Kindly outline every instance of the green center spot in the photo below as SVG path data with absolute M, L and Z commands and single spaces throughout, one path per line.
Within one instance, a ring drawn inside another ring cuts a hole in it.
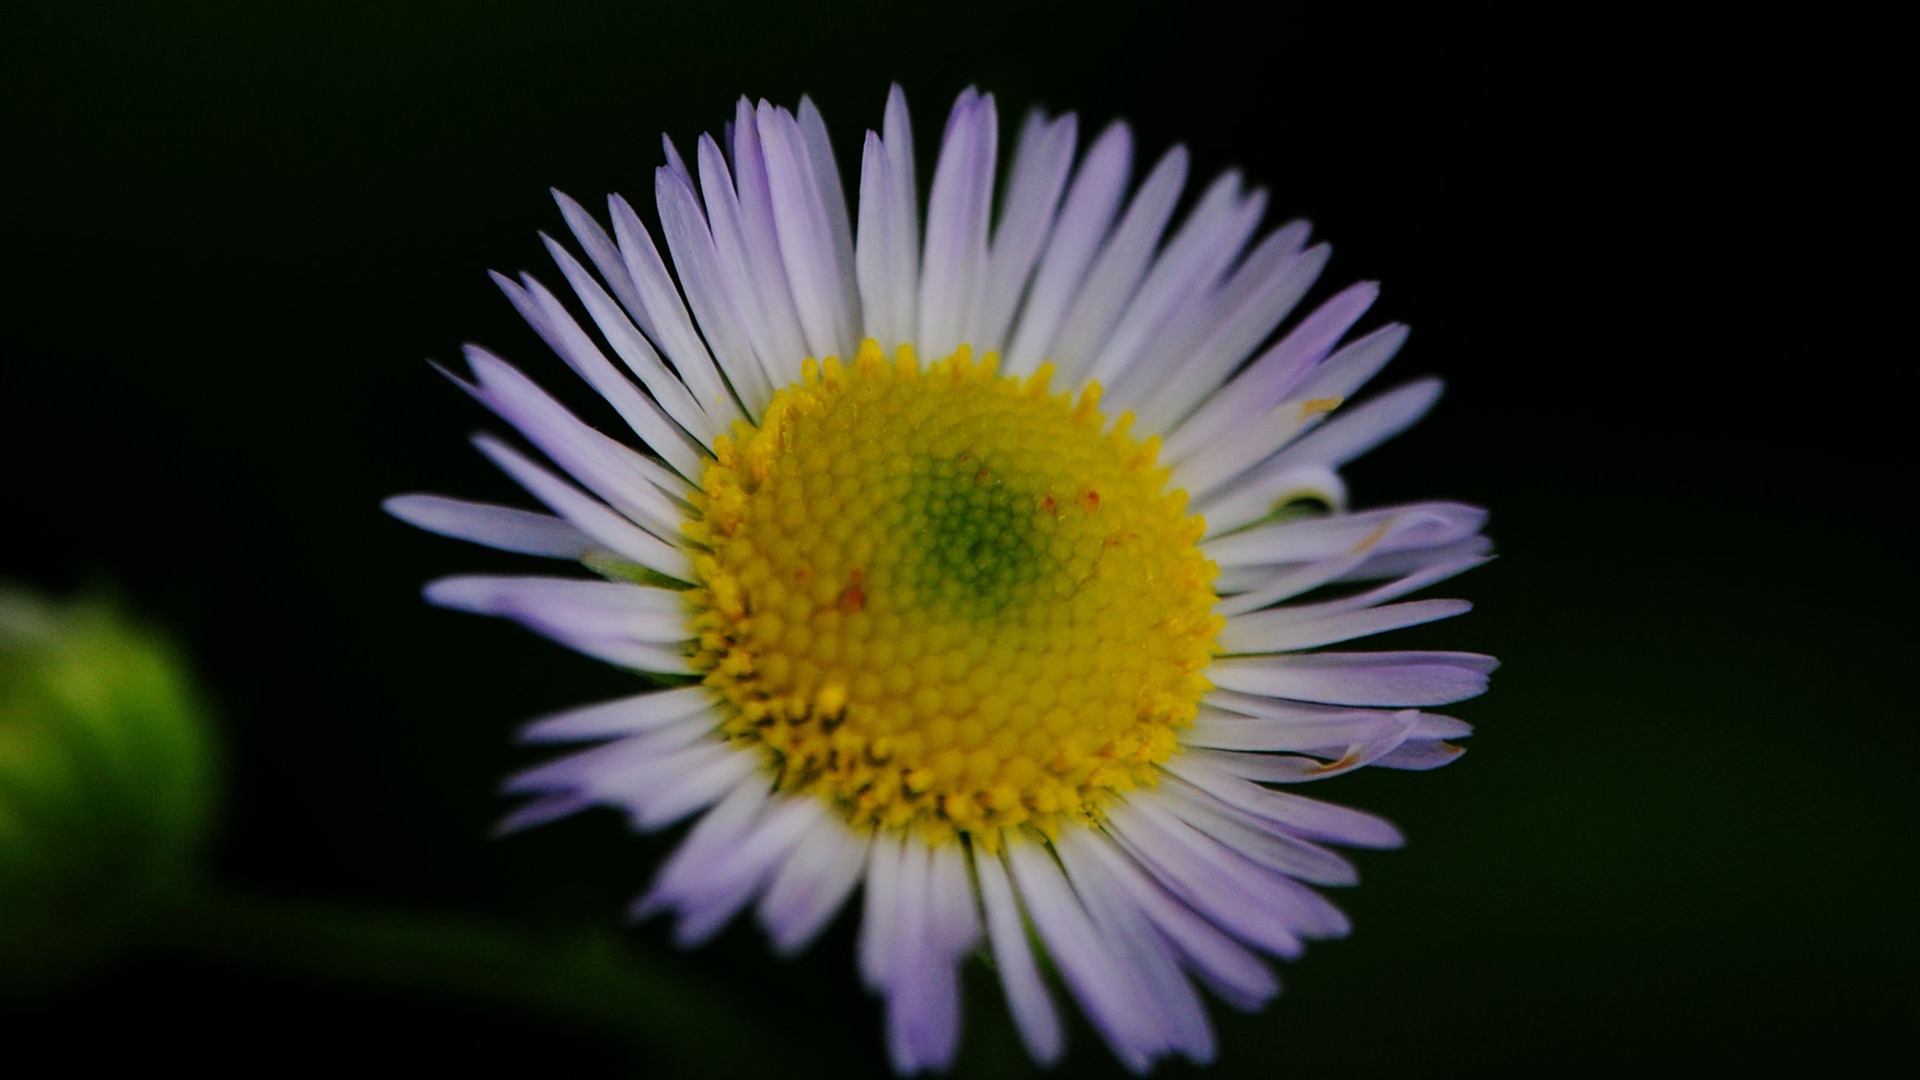
M 948 605 L 956 614 L 978 618 L 999 615 L 1028 593 L 1047 569 L 1049 561 L 1034 518 L 1040 499 L 1007 483 L 991 463 L 965 452 L 949 458 L 918 457 L 913 461 L 906 514 L 911 541 L 893 549 L 906 556 L 901 581 L 925 601 Z

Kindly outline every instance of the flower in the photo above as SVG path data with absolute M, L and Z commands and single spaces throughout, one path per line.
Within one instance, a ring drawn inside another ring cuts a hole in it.
M 30 987 L 75 976 L 133 938 L 161 911 L 168 911 L 194 888 L 214 817 L 217 751 L 205 699 L 176 643 L 159 629 L 132 618 L 108 595 L 55 601 L 0 579 L 0 994 L 13 984 Z
M 1278 991 L 1264 956 L 1295 958 L 1305 940 L 1345 934 L 1348 920 L 1310 886 L 1351 884 L 1354 868 L 1326 845 L 1392 847 L 1402 839 L 1388 822 L 1283 789 L 1363 766 L 1430 769 L 1455 757 L 1467 724 L 1420 710 L 1482 693 L 1493 660 L 1458 652 L 1346 652 L 1323 647 L 1464 612 L 1464 601 L 1399 598 L 1486 560 L 1481 510 L 1441 501 L 1349 513 L 1339 467 L 1419 419 L 1439 394 L 1429 379 L 1341 408 L 1397 351 L 1407 331 L 1393 324 L 1341 343 L 1378 293 L 1370 282 L 1343 290 L 1275 337 L 1329 256 L 1299 221 L 1254 240 L 1266 199 L 1228 171 L 1163 242 L 1189 163 L 1176 146 L 1126 198 L 1134 146 L 1125 124 L 1107 127 L 1075 165 L 1076 118 L 1029 117 L 994 214 L 998 135 L 993 97 L 965 91 L 948 119 L 921 231 L 911 127 L 897 86 L 864 148 L 856 214 L 850 215 L 821 114 L 742 101 L 724 142 L 703 136 L 690 167 L 669 141 L 655 190 L 669 262 L 627 201 L 610 199 L 612 235 L 578 203 L 556 195 L 593 272 L 557 241 L 546 242 L 592 329 L 537 280 L 495 278 L 527 321 L 630 425 L 648 454 L 588 427 L 502 359 L 470 346 L 465 387 L 561 470 L 485 435 L 476 444 L 552 514 L 421 495 L 390 499 L 391 513 L 427 530 L 515 552 L 584 562 L 604 580 L 462 575 L 427 587 L 435 604 L 514 619 L 574 649 L 676 684 L 533 722 L 526 739 L 602 744 L 518 774 L 508 789 L 533 798 L 503 824 L 516 829 L 608 804 L 648 831 L 699 816 L 635 912 L 673 912 L 682 944 L 702 942 L 750 904 L 781 954 L 801 949 L 861 889 L 860 972 L 886 1003 L 887 1049 L 899 1073 L 947 1067 L 959 1044 L 958 966 L 984 939 L 1026 1047 L 1043 1064 L 1062 1053 L 1062 1026 L 1033 941 L 1123 1064 L 1140 1071 L 1169 1052 L 1206 1062 L 1215 1044 L 1195 983 L 1248 1010 Z

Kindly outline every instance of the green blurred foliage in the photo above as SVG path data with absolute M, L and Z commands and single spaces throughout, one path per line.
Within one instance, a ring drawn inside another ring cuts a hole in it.
M 94 597 L 61 605 L 0 583 L 0 985 L 36 983 L 79 970 L 191 890 L 215 803 L 215 750 L 203 702 L 177 649 L 163 633 L 131 621 L 112 601 Z

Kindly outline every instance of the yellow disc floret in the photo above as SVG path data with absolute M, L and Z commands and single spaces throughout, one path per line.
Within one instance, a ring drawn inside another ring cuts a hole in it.
M 1133 439 L 1127 414 L 1110 425 L 1098 410 L 1097 384 L 1074 396 L 1051 393 L 1049 368 L 1025 380 L 997 376 L 992 355 L 977 363 L 966 348 L 922 371 L 904 346 L 891 361 L 869 340 L 851 365 L 807 360 L 801 382 L 777 392 L 757 428 L 742 424 L 716 441 L 688 531 L 704 552 L 695 558 L 694 666 L 726 702 L 725 733 L 764 752 L 780 789 L 822 797 L 857 826 L 909 830 L 936 842 L 962 832 L 993 848 L 1002 829 L 1028 822 L 1050 833 L 1064 823 L 1098 821 L 1111 794 L 1155 782 L 1156 765 L 1177 752 L 1175 729 L 1193 721 L 1222 620 L 1213 613 L 1215 567 L 1196 546 L 1204 527 L 1156 461 L 1158 439 Z

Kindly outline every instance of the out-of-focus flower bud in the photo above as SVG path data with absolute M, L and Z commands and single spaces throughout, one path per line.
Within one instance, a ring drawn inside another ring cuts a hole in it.
M 75 968 L 112 947 L 149 915 L 192 886 L 211 819 L 214 790 L 214 747 L 202 703 L 177 650 L 161 633 L 132 623 L 107 600 L 83 600 L 60 605 L 0 582 L 0 984 L 38 981 Z

